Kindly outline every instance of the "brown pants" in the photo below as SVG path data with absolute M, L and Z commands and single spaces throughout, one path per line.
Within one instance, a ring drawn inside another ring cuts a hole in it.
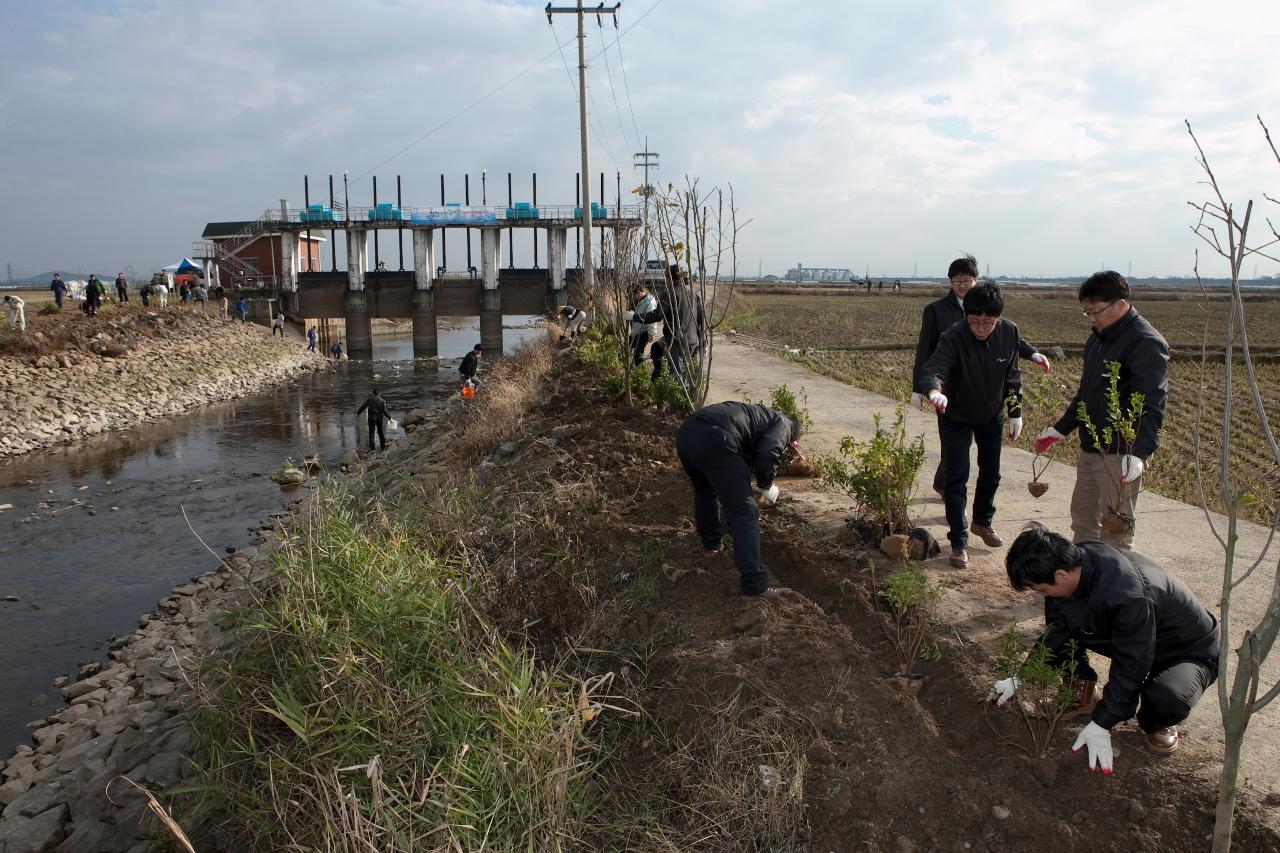
M 1121 492 L 1117 500 L 1115 483 L 1119 482 L 1120 455 L 1109 454 L 1104 461 L 1101 454 L 1081 451 L 1076 462 L 1077 476 L 1070 506 L 1074 542 L 1101 541 L 1119 550 L 1131 550 L 1134 539 L 1134 530 L 1119 536 L 1110 533 L 1101 526 L 1102 515 L 1110 507 L 1121 513 L 1136 518 L 1136 501 L 1141 488 L 1142 479 L 1120 485 Z

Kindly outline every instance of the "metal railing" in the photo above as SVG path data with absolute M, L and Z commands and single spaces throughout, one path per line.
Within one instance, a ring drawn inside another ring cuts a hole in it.
M 570 225 L 580 220 L 579 207 L 572 205 L 536 205 L 536 217 L 515 216 L 509 219 L 507 214 L 516 210 L 505 205 L 469 205 L 465 206 L 433 205 L 401 206 L 401 219 L 372 219 L 369 214 L 377 208 L 353 205 L 347 212 L 339 207 L 327 208 L 336 219 L 303 219 L 306 209 L 291 208 L 286 212 L 277 208 L 267 210 L 255 223 L 261 231 L 273 224 L 300 224 L 310 226 L 316 230 L 340 229 L 356 225 L 377 225 L 390 226 L 427 225 L 469 227 L 498 224 L 504 227 L 523 224 L 553 222 Z M 606 216 L 592 218 L 610 223 L 618 221 L 640 223 L 641 207 L 637 205 L 604 205 Z M 454 211 L 460 216 L 457 222 L 438 222 L 429 218 Z M 461 217 L 468 213 L 477 218 L 471 222 Z

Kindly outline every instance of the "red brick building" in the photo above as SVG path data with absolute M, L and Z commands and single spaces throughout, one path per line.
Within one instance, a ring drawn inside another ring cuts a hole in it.
M 276 285 L 284 273 L 281 233 L 267 230 L 256 233 L 249 231 L 255 223 L 251 221 L 209 222 L 201 235 L 203 240 L 216 244 L 222 250 L 217 257 L 220 283 L 228 287 L 236 285 Z M 321 255 L 322 243 L 326 240 L 318 232 L 309 237 L 298 234 L 298 272 L 323 271 Z

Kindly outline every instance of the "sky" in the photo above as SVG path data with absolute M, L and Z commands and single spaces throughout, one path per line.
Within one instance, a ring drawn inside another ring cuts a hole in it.
M 1190 120 L 1231 204 L 1257 203 L 1257 237 L 1279 216 L 1280 170 L 1255 117 L 1259 113 L 1280 140 L 1280 2 L 1252 2 L 979 2 L 814 0 L 793 4 L 748 0 L 625 0 L 614 23 L 587 17 L 591 172 L 606 172 L 607 203 L 641 182 L 631 156 L 647 143 L 661 164 L 654 180 L 732 189 L 743 222 L 737 245 L 741 273 L 781 273 L 798 263 L 893 276 L 941 276 L 952 258 L 971 251 L 993 275 L 1082 276 L 1105 266 L 1139 276 L 1191 274 L 1198 246 L 1205 276 L 1226 272 L 1190 231 L 1207 189 L 1183 120 Z M 507 171 L 517 200 L 530 200 L 534 171 L 542 204 L 571 204 L 580 155 L 574 15 L 557 15 L 550 26 L 541 3 L 512 0 L 221 0 L 216 4 L 165 0 L 6 0 L 0 47 L 0 259 L 17 277 L 53 269 L 148 272 L 188 254 L 207 221 L 253 219 L 285 198 L 300 207 L 308 173 L 315 197 L 327 195 L 328 176 L 349 172 L 351 205 L 370 204 L 374 174 L 385 202 L 401 177 L 406 205 L 438 204 L 443 172 L 448 202 L 462 201 L 463 174 L 471 175 L 474 204 L 484 168 L 486 200 L 505 204 Z M 1278 276 L 1280 264 L 1256 257 L 1244 272 Z M 463 247 L 449 247 L 449 268 L 463 270 Z M 531 246 L 517 244 L 517 265 L 532 265 Z

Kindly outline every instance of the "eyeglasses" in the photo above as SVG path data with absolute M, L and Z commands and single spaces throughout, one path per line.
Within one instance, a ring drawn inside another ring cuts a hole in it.
M 972 328 L 989 328 L 993 327 L 999 322 L 999 318 L 981 318 L 970 316 L 965 319 Z
M 950 279 L 950 281 L 953 285 L 962 286 L 973 286 L 977 280 L 973 277 L 955 277 Z
M 1110 302 L 1099 308 L 1094 310 L 1082 310 L 1082 314 L 1087 318 L 1091 319 L 1099 315 L 1107 310 L 1118 302 L 1119 300 Z

